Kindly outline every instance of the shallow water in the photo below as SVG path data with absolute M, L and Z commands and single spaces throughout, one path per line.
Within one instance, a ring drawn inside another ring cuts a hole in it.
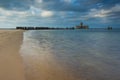
M 120 39 L 119 34 L 120 36 L 120 30 L 96 30 L 98 31 L 92 30 L 46 30 L 42 31 L 28 31 L 24 33 L 24 38 L 23 43 L 21 47 L 21 54 L 23 58 L 25 66 L 26 74 L 26 79 L 29 80 L 120 80 Z

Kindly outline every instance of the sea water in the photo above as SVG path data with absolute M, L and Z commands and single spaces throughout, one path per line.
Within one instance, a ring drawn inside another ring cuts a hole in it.
M 25 65 L 26 77 L 27 80 L 120 80 L 120 30 L 35 30 L 31 31 L 28 31 L 24 32 L 24 36 L 23 43 L 21 47 L 21 53 Z

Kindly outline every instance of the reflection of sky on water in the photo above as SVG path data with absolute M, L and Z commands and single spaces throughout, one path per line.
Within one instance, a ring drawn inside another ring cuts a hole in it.
M 22 55 L 27 57 L 31 55 L 32 55 L 31 58 L 35 57 L 34 58 L 33 60 L 36 60 L 41 58 L 44 60 L 43 58 L 47 59 L 52 58 L 54 58 L 55 62 L 59 64 L 61 67 L 65 67 L 70 73 L 78 79 L 82 77 L 86 79 L 91 80 L 120 80 L 119 74 L 120 74 L 120 51 L 120 47 L 119 43 L 120 39 L 119 36 L 120 32 L 104 31 L 105 32 L 97 31 L 99 32 L 87 31 L 82 31 L 80 32 L 79 30 L 75 31 L 69 30 L 71 31 L 64 31 L 60 30 L 62 31 L 31 31 L 25 32 L 25 35 L 22 48 L 21 49 L 22 51 Z M 46 58 L 46 55 L 50 57 L 48 58 L 47 56 Z

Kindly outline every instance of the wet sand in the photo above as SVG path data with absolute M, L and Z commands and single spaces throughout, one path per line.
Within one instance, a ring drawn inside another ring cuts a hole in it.
M 57 62 L 56 60 L 55 62 L 53 55 L 49 54 L 51 53 L 47 53 L 43 52 L 46 54 L 41 54 L 36 56 L 25 54 L 27 55 L 23 54 L 24 55 L 23 59 L 24 57 L 25 66 L 26 76 L 26 80 L 84 80 L 82 79 L 78 78 L 80 79 L 75 78 L 69 70 L 58 63 Z
M 21 48 L 21 53 L 24 63 L 25 66 L 26 80 L 86 80 L 84 79 L 83 78 L 74 76 L 72 71 L 70 69 L 69 70 L 67 66 L 64 66 L 64 64 L 60 62 L 58 61 L 60 60 L 56 60 L 56 56 L 55 56 L 52 51 L 49 47 L 45 47 L 47 48 L 45 49 L 41 47 L 35 46 L 38 44 L 34 45 L 30 43 L 32 42 L 29 43 L 29 40 L 25 40 L 27 39 L 23 40 L 23 44 Z
M 21 57 L 19 53 L 20 46 L 22 43 L 23 31 L 15 30 L 0 30 L 0 80 L 25 80 L 25 75 L 23 62 Z

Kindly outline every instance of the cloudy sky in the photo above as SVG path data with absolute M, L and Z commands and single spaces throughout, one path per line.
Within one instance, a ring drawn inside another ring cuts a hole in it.
M 17 26 L 39 26 L 58 27 L 72 27 L 79 24 L 81 22 L 83 22 L 91 27 L 105 27 L 107 26 L 120 27 L 120 0 L 0 0 L 0 28 L 13 28 Z

